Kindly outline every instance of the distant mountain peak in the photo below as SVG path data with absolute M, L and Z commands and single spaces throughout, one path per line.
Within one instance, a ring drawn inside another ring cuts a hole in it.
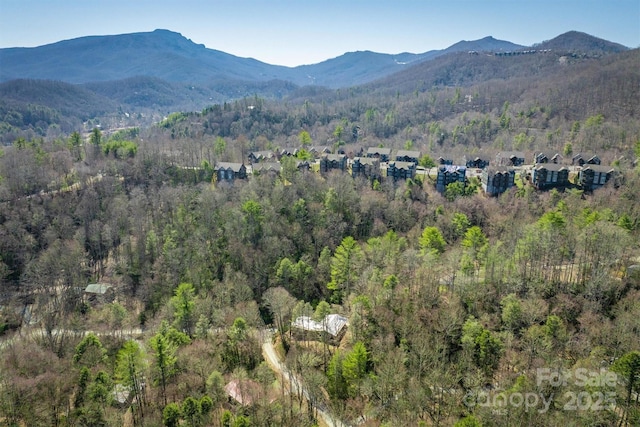
M 474 42 L 478 42 L 493 41 L 498 40 L 493 37 L 494 36 L 488 35 L 490 36 L 486 36 L 480 39 L 474 40 L 461 40 L 461 42 L 467 42 L 465 43 Z
M 626 46 L 599 38 L 583 32 L 572 30 L 559 35 L 552 39 L 543 42 L 535 46 L 544 49 L 549 49 L 564 50 L 584 52 L 614 53 L 629 50 Z
M 500 51 L 517 50 L 523 48 L 523 46 L 507 41 L 496 39 L 492 36 L 487 36 L 481 39 L 468 41 L 464 40 L 454 44 L 448 48 L 444 50 L 445 53 L 471 50 L 480 51 Z

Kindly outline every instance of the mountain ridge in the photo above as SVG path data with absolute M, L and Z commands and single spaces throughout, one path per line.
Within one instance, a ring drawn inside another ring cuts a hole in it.
M 200 82 L 216 78 L 245 78 L 256 81 L 254 70 L 256 64 L 264 64 L 251 58 L 242 58 L 195 43 L 180 34 L 167 30 L 156 30 L 152 32 L 133 33 L 110 36 L 90 36 L 67 40 L 33 48 L 16 48 L 0 49 L 0 61 L 3 65 L 0 71 L 0 81 L 6 81 L 15 78 L 25 78 L 59 80 L 77 84 L 101 81 L 116 80 L 143 75 L 178 82 Z M 265 65 L 276 70 L 281 67 Z
M 527 47 L 489 36 L 473 41 L 462 40 L 445 49 L 416 53 L 387 54 L 370 51 L 347 52 L 337 57 L 313 64 L 290 67 L 268 64 L 253 58 L 244 58 L 198 44 L 179 33 L 164 29 L 158 29 L 153 31 L 103 36 L 88 36 L 61 41 L 37 47 L 22 48 L 18 47 L 0 49 L 0 82 L 20 78 L 64 81 L 75 84 L 116 80 L 142 76 L 155 77 L 172 82 L 191 83 L 204 83 L 228 79 L 261 82 L 272 80 L 284 80 L 299 86 L 312 84 L 336 88 L 358 85 L 380 78 L 421 62 L 449 53 L 472 50 L 479 51 L 510 51 L 522 49 Z M 622 50 L 623 46 L 578 32 L 568 32 L 545 43 L 551 46 L 568 45 L 584 48 L 594 45 L 601 52 Z

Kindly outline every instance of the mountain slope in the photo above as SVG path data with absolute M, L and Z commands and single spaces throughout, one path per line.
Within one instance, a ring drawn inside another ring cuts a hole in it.
M 439 120 L 446 111 L 467 108 L 477 111 L 491 111 L 502 106 L 505 101 L 531 106 L 547 105 L 549 116 L 562 115 L 565 119 L 580 120 L 591 115 L 602 114 L 606 117 L 616 117 L 620 120 L 639 117 L 640 105 L 637 101 L 640 81 L 637 65 L 640 60 L 640 48 L 613 54 L 568 58 L 565 52 L 558 51 L 529 53 L 510 56 L 506 55 L 457 53 L 442 56 L 416 65 L 408 69 L 376 81 L 349 89 L 348 102 L 358 105 L 370 105 L 373 100 L 386 100 L 409 95 L 415 98 L 417 106 L 404 108 L 403 116 L 411 115 L 414 108 L 432 116 L 433 120 Z M 334 102 L 346 102 L 344 92 L 330 91 L 313 92 L 302 89 L 293 93 L 289 99 L 293 102 L 324 103 L 330 105 Z M 446 108 L 433 110 L 436 99 L 447 98 Z M 426 103 L 420 100 L 422 92 L 430 94 Z M 407 123 L 408 127 L 417 123 Z M 403 120 L 396 116 L 396 121 Z
M 0 84 L 0 99 L 13 105 L 26 104 L 44 106 L 56 110 L 65 115 L 77 116 L 84 120 L 108 112 L 113 111 L 117 108 L 117 104 L 108 98 L 79 86 L 57 81 L 51 81 L 20 79 Z
M 489 36 L 482 39 L 473 41 L 462 41 L 442 50 L 433 50 L 421 54 L 403 53 L 395 55 L 378 53 L 369 51 L 351 52 L 317 64 L 296 67 L 296 70 L 303 70 L 308 77 L 308 84 L 318 85 L 330 87 L 340 87 L 344 81 L 350 81 L 350 86 L 362 84 L 402 71 L 415 65 L 449 53 L 473 51 L 496 51 L 517 50 L 525 47 L 506 41 L 498 40 Z
M 428 90 L 435 87 L 466 87 L 489 80 L 505 80 L 523 77 L 532 77 L 542 74 L 551 74 L 561 66 L 558 61 L 558 55 L 552 53 L 523 55 L 515 57 L 504 57 L 488 54 L 472 55 L 468 53 L 459 52 L 441 56 L 435 59 L 418 64 L 408 69 L 370 83 L 364 86 L 368 90 L 373 90 L 385 92 L 389 91 L 405 93 L 417 90 Z
M 630 51 L 626 47 L 587 35 L 583 33 L 569 32 L 549 41 L 536 46 L 536 50 L 530 49 L 514 55 L 487 54 L 471 55 L 466 52 L 478 49 L 458 49 L 458 52 L 440 56 L 432 60 L 417 64 L 407 69 L 367 84 L 366 87 L 383 91 L 387 89 L 402 93 L 415 90 L 426 90 L 435 86 L 461 86 L 466 87 L 486 81 L 551 76 L 575 61 L 585 61 L 605 55 L 611 56 Z M 580 59 L 568 59 L 564 56 L 568 53 L 581 53 Z M 503 49 L 491 51 L 497 53 L 509 51 L 518 53 L 518 50 L 510 50 L 508 45 L 503 45 Z M 474 45 L 465 44 L 469 48 Z
M 0 144 L 10 143 L 20 136 L 30 138 L 38 136 L 55 135 L 83 129 L 83 122 L 93 118 L 108 115 L 118 110 L 118 104 L 107 97 L 102 96 L 82 87 L 58 81 L 28 80 L 22 79 L 8 82 L 0 83 Z
M 157 77 L 168 81 L 193 83 L 207 81 L 214 78 L 227 78 L 257 80 L 268 80 L 286 73 L 286 67 L 273 66 L 253 59 L 241 58 L 196 44 L 179 34 L 166 30 L 157 30 L 147 33 L 138 33 L 109 36 L 92 36 L 63 41 L 35 48 L 13 48 L 0 50 L 0 80 L 8 80 L 18 78 L 33 78 L 57 80 L 75 83 L 115 80 L 138 76 Z
M 263 97 L 271 99 L 282 99 L 297 87 L 289 82 L 275 80 L 254 82 L 228 79 L 193 85 L 179 82 L 171 82 L 153 77 L 138 76 L 121 80 L 87 83 L 82 86 L 96 93 L 113 100 L 130 108 L 148 108 L 175 111 L 196 111 L 213 104 L 223 103 L 227 100 L 253 96 L 258 93 Z
M 617 53 L 629 50 L 625 46 L 592 36 L 582 32 L 574 31 L 570 31 L 554 38 L 536 45 L 536 49 L 551 49 L 565 51 L 570 51 L 583 53 L 600 54 Z

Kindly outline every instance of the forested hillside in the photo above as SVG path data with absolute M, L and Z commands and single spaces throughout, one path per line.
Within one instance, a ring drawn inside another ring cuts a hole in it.
M 639 421 L 640 329 L 640 199 L 640 154 L 638 50 L 596 58 L 551 53 L 505 57 L 457 54 L 441 58 L 430 66 L 449 70 L 447 80 L 428 67 L 381 83 L 335 91 L 307 87 L 285 102 L 255 96 L 213 106 L 198 113 L 173 113 L 153 127 L 103 132 L 97 128 L 86 137 L 77 132 L 16 140 L 0 152 L 0 331 L 0 422 L 10 425 L 269 426 L 355 425 L 530 426 L 637 425 Z M 406 181 L 353 179 L 348 173 L 297 170 L 294 159 L 283 159 L 281 174 L 254 174 L 229 184 L 213 173 L 221 162 L 246 162 L 250 151 L 298 148 L 298 160 L 308 160 L 322 145 L 353 157 L 363 146 L 418 150 L 424 156 L 461 159 L 480 155 L 493 160 L 497 151 L 522 150 L 531 164 L 534 151 L 561 152 L 569 165 L 573 154 L 592 151 L 615 170 L 616 178 L 597 190 L 536 191 L 521 172 L 516 186 L 494 199 L 476 191 L 438 193 L 428 172 Z M 346 327 L 333 333 L 326 321 L 332 313 L 346 318 Z M 285 374 L 272 359 L 274 351 L 287 368 Z M 316 331 L 292 326 L 297 325 L 315 325 Z
M 67 83 L 51 81 L 15 80 L 0 84 L 0 141 L 4 145 L 12 142 L 19 137 L 34 138 L 38 136 L 45 136 L 56 137 L 62 135 L 67 135 L 77 129 L 83 129 L 83 122 L 98 116 L 105 116 L 109 113 L 116 110 L 116 104 L 110 100 L 85 89 Z
M 241 141 L 242 145 L 233 153 L 224 153 L 224 160 L 241 161 L 249 151 L 292 147 L 299 143 L 298 136 L 301 130 L 309 131 L 312 145 L 343 147 L 347 152 L 355 146 L 383 146 L 401 148 L 407 145 L 426 153 L 445 154 L 458 158 L 481 153 L 491 157 L 500 150 L 544 151 L 549 150 L 563 151 L 567 143 L 573 152 L 593 151 L 608 157 L 608 163 L 624 155 L 627 160 L 638 133 L 640 75 L 634 65 L 640 61 L 640 51 L 635 50 L 597 59 L 568 59 L 562 52 L 512 57 L 481 57 L 465 54 L 455 54 L 414 67 L 411 72 L 401 73 L 377 83 L 345 90 L 331 91 L 310 87 L 301 89 L 282 103 L 270 103 L 267 108 L 264 100 L 250 98 L 205 109 L 200 113 L 174 114 L 161 124 L 174 145 L 200 134 L 205 138 L 223 137 Z M 450 75 L 446 83 L 442 83 L 443 75 Z M 539 68 L 539 74 L 529 72 Z M 187 155 L 188 150 L 181 150 L 182 155 Z

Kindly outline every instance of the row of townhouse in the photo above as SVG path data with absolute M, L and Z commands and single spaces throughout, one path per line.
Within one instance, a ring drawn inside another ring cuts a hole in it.
M 218 182 L 232 182 L 238 179 L 246 179 L 248 176 L 248 169 L 246 165 L 242 163 L 224 162 L 220 162 L 215 165 L 214 172 Z M 254 173 L 259 174 L 263 173 L 278 174 L 282 171 L 282 166 L 280 162 L 274 161 L 266 162 L 253 164 L 250 170 Z M 296 168 L 302 172 L 310 170 L 311 164 L 307 161 L 296 161 Z
M 569 170 L 567 166 L 550 164 L 550 165 L 541 164 L 533 167 L 531 175 L 531 181 L 534 187 L 539 190 L 548 190 L 554 188 L 565 188 L 572 185 L 569 180 Z M 588 165 L 582 167 L 578 172 L 578 176 L 577 185 L 581 188 L 588 191 L 592 191 L 603 186 L 613 178 L 615 174 L 615 170 L 613 167 L 601 165 Z
M 571 165 L 573 166 L 596 165 L 600 165 L 601 161 L 599 157 L 595 154 L 583 153 L 579 153 L 571 157 Z M 565 164 L 564 158 L 561 154 L 557 153 L 540 152 L 534 154 L 534 164 L 550 163 L 557 164 Z
M 365 149 L 360 146 L 349 147 L 348 153 L 346 147 L 339 147 L 335 154 L 340 155 L 344 155 L 350 158 L 360 157 L 375 158 L 384 163 L 389 162 L 392 158 L 392 149 L 383 147 L 372 147 Z M 248 163 L 253 164 L 264 162 L 273 162 L 278 161 L 284 156 L 297 156 L 301 148 L 285 148 L 283 149 L 256 151 L 250 152 L 247 157 Z M 397 150 L 393 158 L 397 161 L 412 162 L 418 165 L 421 155 L 420 151 L 408 150 Z M 325 145 L 318 147 L 310 147 L 306 150 L 312 156 L 317 159 L 327 154 L 332 154 L 331 149 Z
M 284 156 L 296 157 L 303 148 L 280 148 L 282 149 L 255 151 L 250 152 L 247 156 L 248 164 L 251 165 L 259 163 L 272 163 L 279 162 Z M 319 146 L 317 147 L 313 146 L 305 149 L 313 158 L 317 158 L 325 154 L 331 153 L 330 147 L 324 146 Z
M 373 147 L 365 148 L 361 146 L 353 146 L 348 149 L 344 147 L 339 147 L 336 154 L 345 155 L 351 159 L 356 157 L 377 158 L 382 164 L 391 161 L 393 156 L 396 161 L 411 162 L 418 164 L 421 156 L 420 150 L 397 150 L 394 157 L 392 154 L 392 149 L 384 147 Z M 560 153 L 546 152 L 535 152 L 531 163 L 536 164 L 546 163 L 561 164 L 569 164 L 573 166 L 584 166 L 585 164 L 600 165 L 601 161 L 597 155 L 586 153 L 578 153 L 572 156 L 569 163 Z M 250 152 L 248 156 L 248 163 L 253 164 L 263 162 L 277 162 L 284 156 L 296 156 L 301 148 L 284 148 L 283 149 L 256 151 Z M 497 154 L 494 165 L 516 167 L 524 165 L 527 161 L 523 151 L 504 151 Z M 478 157 L 462 162 L 469 168 L 482 169 L 490 165 L 490 160 Z M 311 147 L 305 149 L 316 159 L 332 152 L 330 148 L 325 146 Z M 439 157 L 436 162 L 441 165 L 454 165 L 452 160 Z
M 615 172 L 612 167 L 601 165 L 601 160 L 596 154 L 578 153 L 572 157 L 570 165 L 565 164 L 564 157 L 558 153 L 539 152 L 534 154 L 533 163 L 531 170 L 531 183 L 537 190 L 548 190 L 554 188 L 562 189 L 573 185 L 569 180 L 570 167 L 573 166 L 578 172 L 578 187 L 588 191 L 592 191 L 604 185 L 614 176 Z M 507 151 L 498 153 L 495 160 L 495 166 L 489 167 L 487 162 L 482 169 L 481 182 L 483 190 L 487 195 L 496 196 L 503 193 L 515 185 L 516 168 L 524 166 L 526 162 L 525 153 L 518 151 Z M 468 161 L 467 166 L 472 166 Z M 476 162 L 481 159 L 475 158 Z M 477 163 L 472 167 L 476 167 Z
M 346 173 L 351 166 L 351 173 L 353 177 L 361 176 L 372 180 L 387 177 L 395 180 L 414 178 L 420 157 L 420 151 L 398 150 L 395 154 L 395 160 L 390 161 L 391 149 L 375 147 L 367 149 L 365 157 L 363 148 L 355 151 L 359 155 L 350 160 L 345 153 L 332 154 L 327 147 L 311 147 L 308 151 L 317 159 L 320 173 L 325 174 L 336 169 Z M 273 151 L 268 150 L 251 152 L 248 156 L 249 165 L 253 173 L 280 173 L 281 169 L 280 160 L 283 156 L 293 156 L 297 155 L 297 149 L 284 149 Z M 248 175 L 247 165 L 243 163 L 219 162 L 214 169 L 218 181 L 232 182 L 237 179 L 246 179 Z M 310 163 L 305 161 L 297 161 L 297 168 L 302 171 L 310 169 Z
M 601 165 L 601 160 L 597 155 L 588 153 L 578 153 L 572 156 L 570 163 L 565 160 L 564 156 L 558 153 L 546 152 L 536 152 L 533 156 L 532 164 L 546 164 L 550 163 L 555 164 L 569 164 L 573 166 L 584 166 L 585 164 L 596 165 Z M 520 151 L 505 151 L 497 154 L 496 157 L 496 164 L 500 166 L 513 166 L 515 167 L 524 165 L 526 162 L 526 158 L 524 152 Z
M 403 179 L 411 179 L 415 178 L 417 169 L 417 162 L 409 161 L 400 161 L 396 160 L 385 162 L 385 167 L 382 167 L 382 161 L 377 157 L 355 157 L 350 163 L 345 154 L 326 154 L 320 160 L 320 173 L 325 174 L 333 170 L 338 170 L 346 173 L 351 166 L 351 175 L 354 177 L 362 177 L 371 180 L 379 180 L 384 177 L 396 180 Z
M 421 155 L 420 151 L 398 150 L 395 154 L 395 160 L 390 160 L 392 149 L 383 147 L 370 147 L 365 151 L 361 148 L 355 153 L 362 154 L 351 159 L 344 153 L 331 154 L 326 147 L 313 148 L 309 151 L 319 158 L 319 172 L 325 174 L 335 170 L 346 172 L 350 170 L 353 177 L 362 177 L 372 180 L 388 178 L 395 180 L 415 178 L 418 164 Z M 487 195 L 495 196 L 503 193 L 515 185 L 516 168 L 526 164 L 524 152 L 514 151 L 499 152 L 495 160 L 495 166 L 489 166 L 489 160 L 476 157 L 467 161 L 465 166 L 453 164 L 452 160 L 439 157 L 436 184 L 437 191 L 443 193 L 448 185 L 454 182 L 460 182 L 466 185 L 468 168 L 482 169 L 481 180 L 482 188 Z M 531 184 L 538 190 L 569 187 L 569 165 L 565 165 L 564 159 L 559 153 L 534 153 L 534 164 L 531 170 Z M 596 155 L 579 153 L 572 157 L 571 163 L 578 171 L 578 185 L 585 190 L 591 191 L 605 185 L 616 173 L 612 167 L 602 166 L 600 158 Z M 249 156 L 253 173 L 280 173 L 281 167 L 278 159 L 285 155 L 295 155 L 295 150 L 282 150 L 276 153 L 272 151 L 251 152 Z M 216 178 L 220 181 L 229 181 L 247 178 L 247 167 L 241 163 L 221 163 L 216 166 Z M 310 163 L 305 161 L 297 161 L 297 168 L 302 171 L 310 169 Z
M 615 174 L 614 168 L 601 165 L 601 160 L 596 154 L 578 153 L 571 157 L 570 165 L 560 153 L 534 152 L 533 165 L 531 172 L 531 183 L 537 190 L 548 190 L 554 188 L 562 189 L 573 185 L 569 180 L 570 167 L 575 167 L 578 172 L 578 187 L 588 191 L 592 191 L 606 184 Z M 514 185 L 515 171 L 508 168 L 522 166 L 526 163 L 524 153 L 516 151 L 500 152 L 496 157 L 496 163 L 504 169 L 489 170 L 484 173 L 482 178 L 483 188 L 488 194 L 497 195 Z

